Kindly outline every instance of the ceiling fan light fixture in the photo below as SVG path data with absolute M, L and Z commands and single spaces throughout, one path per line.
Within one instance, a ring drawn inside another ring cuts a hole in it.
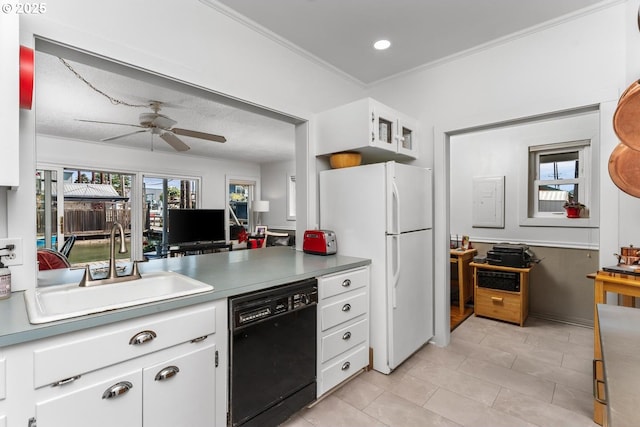
M 388 49 L 391 45 L 391 43 L 390 41 L 385 39 L 383 39 L 376 41 L 373 45 L 373 47 L 377 50 L 384 50 Z

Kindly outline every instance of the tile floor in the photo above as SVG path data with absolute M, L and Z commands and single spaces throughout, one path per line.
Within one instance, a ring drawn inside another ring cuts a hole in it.
M 567 427 L 598 426 L 591 421 L 592 405 L 592 377 L 591 372 L 593 329 L 548 321 L 529 317 L 524 328 L 488 319 L 472 316 L 452 332 L 450 345 L 445 348 L 428 345 L 421 349 L 389 376 L 373 371 L 363 373 L 311 408 L 302 410 L 285 423 L 283 427 L 398 427 L 457 426 L 490 427 Z

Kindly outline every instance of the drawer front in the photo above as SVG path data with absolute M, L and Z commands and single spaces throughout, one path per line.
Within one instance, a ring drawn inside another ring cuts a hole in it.
M 353 319 L 367 312 L 368 302 L 367 292 L 359 292 L 361 293 L 350 294 L 345 298 L 343 298 L 329 304 L 323 305 L 321 309 L 321 330 L 324 331 L 338 325 Z
M 363 345 L 343 357 L 339 358 L 335 363 L 330 364 L 322 369 L 319 377 L 318 390 L 318 395 L 323 394 L 344 381 L 364 368 L 368 365 L 368 347 Z
M 356 346 L 359 344 L 366 343 L 369 331 L 368 328 L 369 326 L 367 318 L 331 333 L 321 339 L 321 362 L 323 363 Z
M 84 427 L 89 425 L 93 427 L 122 426 L 142 426 L 142 399 L 143 395 L 142 374 L 141 369 L 132 369 L 100 382 L 74 387 L 74 385 L 52 388 L 57 393 L 50 399 L 38 400 L 35 406 L 37 424 L 43 426 Z
M 369 279 L 369 272 L 368 268 L 360 268 L 362 269 L 351 270 L 333 275 L 323 276 L 318 279 L 318 284 L 320 296 L 321 299 L 328 298 L 349 291 L 367 286 Z
M 34 351 L 34 387 L 43 386 L 97 369 L 163 349 L 203 336 L 216 332 L 216 307 L 210 303 L 206 305 L 187 308 L 96 328 L 89 331 L 82 331 L 44 340 L 41 347 Z M 132 344 L 137 338 L 139 343 Z
M 474 304 L 475 313 L 479 315 L 516 323 L 520 323 L 521 303 L 521 295 L 491 290 L 477 288 L 476 297 Z

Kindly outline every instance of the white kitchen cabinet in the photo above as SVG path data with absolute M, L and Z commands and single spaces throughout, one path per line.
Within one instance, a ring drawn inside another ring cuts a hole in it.
M 4 401 L 6 397 L 6 358 L 0 355 L 0 402 Z M 6 427 L 6 415 L 3 410 L 1 405 L 0 408 L 0 427 Z
M 8 374 L 6 403 L 0 400 L 0 417 L 7 407 L 8 427 L 23 427 L 28 424 L 43 427 L 105 426 L 134 427 L 195 426 L 226 426 L 227 405 L 227 301 L 221 300 L 65 334 L 6 348 Z
M 0 94 L 0 127 L 2 131 L 2 137 L 0 141 L 0 186 L 18 186 L 19 179 L 19 86 L 19 13 L 0 13 Z
M 216 346 L 212 344 L 186 354 L 158 363 L 143 370 L 143 423 L 144 427 L 215 426 L 215 407 L 212 403 L 216 396 L 215 384 L 216 378 L 215 358 Z
M 112 426 L 133 427 L 142 425 L 142 370 L 133 370 L 101 381 L 91 382 L 87 385 L 80 383 L 67 386 L 63 385 L 57 386 L 55 396 L 47 396 L 36 403 L 36 416 L 37 426 L 94 427 L 107 427 Z
M 369 267 L 364 267 L 318 278 L 319 299 L 318 308 L 319 315 L 318 328 L 318 340 L 317 397 L 321 396 L 360 372 L 369 365 Z
M 36 405 L 37 426 L 93 427 L 124 426 L 166 427 L 215 426 L 215 359 L 216 345 L 212 344 L 185 343 L 178 348 L 163 351 L 115 368 L 122 372 L 112 376 L 113 368 L 86 375 L 65 385 L 58 385 L 41 394 Z M 141 369 L 138 364 L 149 365 Z
M 356 151 L 362 153 L 365 160 L 378 161 L 416 159 L 418 155 L 417 134 L 417 121 L 370 98 L 366 98 L 320 113 L 317 117 L 318 141 L 316 154 L 323 155 L 346 151 Z

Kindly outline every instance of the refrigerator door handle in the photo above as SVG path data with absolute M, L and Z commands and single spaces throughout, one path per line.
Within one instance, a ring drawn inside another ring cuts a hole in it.
M 394 252 L 392 256 L 396 259 L 394 261 L 395 269 L 393 272 L 392 279 L 392 305 L 394 309 L 397 308 L 396 294 L 396 290 L 399 283 L 399 278 L 401 269 L 400 245 L 400 235 L 394 235 L 390 237 L 392 237 L 394 244 Z
M 400 197 L 398 188 L 394 179 L 391 184 L 392 200 L 393 218 L 391 226 L 391 233 L 396 234 L 400 234 Z M 395 201 L 395 205 L 393 205 L 393 201 Z

